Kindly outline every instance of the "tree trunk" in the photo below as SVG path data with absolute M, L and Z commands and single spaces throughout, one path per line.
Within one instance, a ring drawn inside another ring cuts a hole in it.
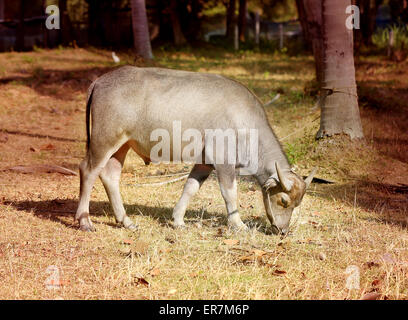
M 66 46 L 70 43 L 73 37 L 72 36 L 72 26 L 67 9 L 67 0 L 59 0 L 58 4 L 60 12 L 60 32 L 59 37 L 60 43 Z
M 226 36 L 228 40 L 232 43 L 233 43 L 236 23 L 236 17 L 235 13 L 236 7 L 236 0 L 229 0 L 229 2 L 227 8 L 226 27 Z
M 323 61 L 324 57 L 323 46 L 322 19 L 322 0 L 301 0 L 303 3 L 303 7 L 305 11 L 305 20 L 304 22 L 306 26 L 305 28 L 307 33 L 307 40 L 311 45 L 315 61 L 316 79 L 320 87 L 323 79 Z
M 145 0 L 131 0 L 132 22 L 134 42 L 135 49 L 135 53 L 146 59 L 152 59 L 153 57 L 150 40 L 145 2 Z
M 353 30 L 349 30 L 345 24 L 347 18 L 346 7 L 351 4 L 351 0 L 323 0 L 322 10 L 323 14 L 323 42 L 324 56 L 323 85 L 321 93 L 321 117 L 320 128 L 317 134 L 317 138 L 343 133 L 349 135 L 351 139 L 359 138 L 363 138 L 363 134 L 358 105 L 358 101 L 355 77 L 355 72 L 353 50 Z
M 247 22 L 247 0 L 239 0 L 239 15 L 238 19 L 239 35 L 239 39 L 241 42 L 245 42 L 245 38 Z
M 302 29 L 302 33 L 303 35 L 304 41 L 308 47 L 309 48 L 310 48 L 309 44 L 310 38 L 308 30 L 307 18 L 305 8 L 305 4 L 303 0 L 296 0 L 296 4 L 297 8 L 299 21 Z
M 172 26 L 174 38 L 174 42 L 176 46 L 182 45 L 186 43 L 187 41 L 182 32 L 178 13 L 177 12 L 177 0 L 171 0 L 170 7 L 170 15 Z
M 25 14 L 24 16 L 25 8 L 25 0 L 20 0 L 20 1 L 19 22 L 17 27 L 16 42 L 16 47 L 17 51 L 23 51 L 25 48 L 25 31 L 24 22 Z
M 255 41 L 256 45 L 259 45 L 260 43 L 260 15 L 259 11 L 256 11 L 255 14 L 255 31 L 254 29 L 255 37 Z
M 360 24 L 361 31 L 355 34 L 358 35 L 357 44 L 358 48 L 362 42 L 368 45 L 372 43 L 372 36 L 374 32 L 375 28 L 375 21 L 378 9 L 382 1 L 376 0 L 356 0 L 356 4 L 360 9 L 360 15 L 361 19 Z

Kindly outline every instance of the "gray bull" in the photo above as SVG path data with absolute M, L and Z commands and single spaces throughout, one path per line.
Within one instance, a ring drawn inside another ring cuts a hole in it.
M 127 152 L 131 147 L 146 163 L 150 162 L 151 151 L 156 142 L 151 141 L 151 132 L 158 128 L 165 129 L 171 134 L 174 121 L 180 121 L 184 129 L 193 128 L 203 133 L 207 128 L 220 129 L 258 129 L 258 167 L 254 175 L 262 188 L 263 197 L 267 216 L 271 223 L 274 233 L 287 233 L 293 209 L 299 205 L 307 187 L 313 179 L 313 172 L 305 181 L 299 176 L 292 172 L 286 156 L 269 124 L 261 102 L 242 84 L 219 75 L 198 73 L 156 68 L 139 68 L 126 66 L 105 74 L 92 83 L 88 91 L 86 115 L 87 137 L 87 155 L 80 165 L 80 199 L 75 218 L 79 220 L 80 228 L 86 231 L 94 230 L 89 215 L 90 194 L 96 178 L 100 177 L 107 193 L 117 222 L 130 229 L 136 229 L 135 225 L 126 214 L 119 190 L 120 175 Z M 228 224 L 235 229 L 247 229 L 238 214 L 237 195 L 236 168 L 248 165 L 241 163 L 208 164 L 204 162 L 195 164 L 184 187 L 183 193 L 173 212 L 174 227 L 184 226 L 184 215 L 189 201 L 215 168 L 222 195 L 225 201 L 228 215 Z M 201 155 L 204 159 L 206 151 L 204 146 Z M 90 119 L 92 114 L 92 126 L 90 130 Z

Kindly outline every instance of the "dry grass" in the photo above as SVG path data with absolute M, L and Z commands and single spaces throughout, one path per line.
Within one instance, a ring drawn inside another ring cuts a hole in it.
M 407 182 L 406 124 L 387 108 L 401 102 L 395 94 L 406 85 L 402 76 L 382 88 L 383 100 L 371 94 L 368 86 L 380 86 L 402 68 L 408 69 L 406 63 L 396 70 L 390 63 L 377 64 L 369 60 L 361 62 L 358 75 L 364 98 L 362 116 L 368 143 L 362 146 L 349 143 L 343 139 L 316 143 L 313 138 L 318 126 L 319 111 L 313 108 L 314 100 L 303 93 L 303 87 L 313 79 L 313 65 L 310 57 L 292 57 L 245 52 L 235 55 L 221 51 L 210 50 L 187 53 L 156 52 L 157 63 L 164 66 L 225 74 L 244 82 L 265 102 L 278 91 L 283 97 L 266 111 L 298 171 L 306 174 L 315 163 L 320 167 L 319 176 L 340 182 L 333 186 L 316 185 L 309 191 L 294 218 L 291 235 L 283 239 L 270 235 L 261 200 L 261 192 L 252 180 L 240 179 L 239 200 L 243 220 L 252 227 L 250 233 L 234 234 L 226 228 L 225 208 L 215 177 L 211 176 L 193 200 L 186 215 L 188 230 L 174 230 L 169 226 L 172 210 L 182 190 L 182 182 L 158 187 L 136 187 L 131 184 L 161 180 L 146 176 L 186 171 L 190 167 L 181 165 L 147 167 L 133 153 L 127 158 L 122 179 L 122 192 L 128 213 L 141 228 L 135 234 L 116 227 L 102 184 L 98 181 L 92 194 L 91 213 L 97 229 L 97 233 L 81 233 L 73 220 L 78 198 L 79 177 L 56 174 L 23 174 L 7 171 L 0 171 L 0 299 L 323 299 L 358 299 L 368 292 L 379 292 L 384 299 L 408 299 L 408 280 L 407 189 L 398 184 Z M 84 104 L 86 88 L 94 78 L 113 67 L 109 51 L 64 49 L 29 53 L 0 53 L 0 141 L 0 163 L 0 169 L 19 164 L 57 164 L 75 170 L 84 154 Z M 360 272 L 360 288 L 348 290 L 346 268 L 357 265 Z M 46 271 L 49 266 L 58 266 L 60 278 L 58 289 L 49 290 L 44 282 L 49 275 Z M 386 109 L 373 109 L 373 98 L 379 99 Z M 374 74 L 370 79 L 365 71 L 365 64 L 370 64 Z M 132 61 L 127 55 L 121 54 L 123 61 Z M 390 139 L 390 143 L 381 143 L 381 138 Z

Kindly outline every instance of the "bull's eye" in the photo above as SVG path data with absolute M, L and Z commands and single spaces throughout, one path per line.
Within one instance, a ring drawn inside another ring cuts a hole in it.
M 282 193 L 280 197 L 277 199 L 279 199 L 278 202 L 279 205 L 285 208 L 288 208 L 290 205 L 290 201 L 291 203 L 289 196 L 286 194 Z

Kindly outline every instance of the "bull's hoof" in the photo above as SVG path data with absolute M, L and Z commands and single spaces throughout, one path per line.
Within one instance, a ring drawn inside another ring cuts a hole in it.
M 88 213 L 84 213 L 80 216 L 79 220 L 80 230 L 88 232 L 92 232 L 96 231 L 96 230 L 91 221 Z
M 133 223 L 128 226 L 125 226 L 125 228 L 131 231 L 136 231 L 138 230 L 138 226 L 135 224 Z
M 232 231 L 237 233 L 242 232 L 249 232 L 250 230 L 248 226 L 243 223 L 239 225 L 232 224 L 230 225 L 229 226 Z
M 184 222 L 180 223 L 176 223 L 174 221 L 172 225 L 173 229 L 177 229 L 182 230 L 187 228 L 187 227 Z
M 138 226 L 126 215 L 121 223 L 122 225 L 122 226 L 131 231 L 135 231 L 138 230 Z
M 96 229 L 93 225 L 89 225 L 83 224 L 85 225 L 80 225 L 80 230 L 86 232 L 95 232 L 96 230 Z

